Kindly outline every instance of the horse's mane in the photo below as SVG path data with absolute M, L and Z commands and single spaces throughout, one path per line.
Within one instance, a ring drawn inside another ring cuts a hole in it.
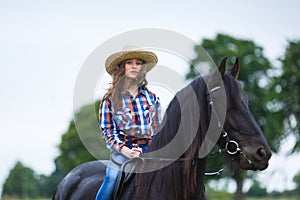
M 168 152 L 164 152 L 163 155 L 156 155 L 159 157 L 170 157 L 172 153 L 178 151 L 178 148 L 184 145 L 189 145 L 187 149 L 182 153 L 181 158 L 184 158 L 184 161 L 176 161 L 162 169 L 137 175 L 137 186 L 136 199 L 164 199 L 190 199 L 194 196 L 196 192 L 204 191 L 204 186 L 199 183 L 203 183 L 203 173 L 205 169 L 206 159 L 197 159 L 199 149 L 207 131 L 209 122 L 208 116 L 207 93 L 207 86 L 203 77 L 198 77 L 192 81 L 189 85 L 179 91 L 170 103 L 166 111 L 161 128 L 157 135 L 153 137 L 152 143 L 149 148 L 149 152 L 153 152 L 162 148 L 169 144 L 172 139 L 178 134 L 181 135 L 179 140 L 176 140 L 176 145 L 172 145 Z M 151 161 L 144 164 L 148 166 L 155 163 L 156 167 L 162 161 Z M 190 134 L 191 127 L 196 127 L 196 134 Z M 195 106 L 198 107 L 200 114 L 195 112 Z M 181 123 L 183 123 L 183 127 L 179 128 Z M 182 188 L 186 188 L 183 192 Z

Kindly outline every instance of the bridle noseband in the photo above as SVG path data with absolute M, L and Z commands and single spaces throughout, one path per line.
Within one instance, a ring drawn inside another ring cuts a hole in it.
M 228 140 L 225 145 L 226 152 L 231 155 L 234 155 L 241 151 L 240 147 L 239 149 L 239 145 L 236 141 L 232 140 Z M 223 132 L 225 133 L 223 134 L 227 136 L 227 132 Z M 227 138 L 229 139 L 228 136 Z
M 241 150 L 239 147 L 239 144 L 234 140 L 230 140 L 226 131 L 224 131 L 223 130 L 221 138 L 222 137 L 226 141 L 225 148 L 219 148 L 217 151 L 209 153 L 209 156 L 218 155 L 216 154 L 226 153 L 230 155 L 234 155 L 242 151 Z

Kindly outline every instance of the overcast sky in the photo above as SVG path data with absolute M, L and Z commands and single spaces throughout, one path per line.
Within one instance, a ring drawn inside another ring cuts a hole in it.
M 61 135 L 67 130 L 69 123 L 73 116 L 73 95 L 75 82 L 82 65 L 87 58 L 99 45 L 117 35 L 125 32 L 143 28 L 157 28 L 171 30 L 184 35 L 199 43 L 204 38 L 214 39 L 217 33 L 224 33 L 238 38 L 252 40 L 258 45 L 263 47 L 266 56 L 276 65 L 276 59 L 283 55 L 288 39 L 300 39 L 299 12 L 300 2 L 296 0 L 267 0 L 263 1 L 255 0 L 241 1 L 237 0 L 183 1 L 166 0 L 140 1 L 135 0 L 127 1 L 61 1 L 29 0 L 25 1 L 9 0 L 0 0 L 0 90 L 1 94 L 0 103 L 1 114 L 0 167 L 0 185 L 4 182 L 10 170 L 18 160 L 32 168 L 38 173 L 49 174 L 54 170 L 53 160 L 58 154 L 57 146 L 60 142 Z M 269 170 L 260 173 L 261 178 L 270 182 L 269 190 L 277 189 L 281 190 L 294 187 L 291 180 L 296 172 L 300 170 L 300 165 L 294 165 L 296 157 L 286 156 L 274 156 L 271 160 Z M 294 167 L 286 168 L 290 162 Z M 287 149 L 291 143 L 287 143 Z

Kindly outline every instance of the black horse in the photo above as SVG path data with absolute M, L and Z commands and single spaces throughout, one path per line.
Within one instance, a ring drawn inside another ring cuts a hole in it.
M 205 200 L 204 180 L 206 160 L 210 150 L 209 143 L 215 139 L 213 135 L 217 135 L 217 144 L 220 148 L 220 152 L 225 152 L 237 162 L 243 170 L 263 170 L 267 168 L 271 153 L 270 148 L 260 128 L 254 119 L 242 94 L 242 90 L 237 78 L 239 67 L 238 59 L 230 69 L 226 71 L 226 59 L 222 59 L 218 72 L 206 77 L 199 77 L 194 80 L 186 87 L 179 91 L 170 103 L 165 114 L 162 127 L 158 133 L 153 139 L 148 153 L 143 156 L 141 165 L 134 179 L 126 185 L 124 192 L 118 199 L 131 199 L 146 200 L 161 199 L 165 200 L 184 199 L 198 199 Z M 79 199 L 86 200 L 94 199 L 105 175 L 106 165 L 99 161 L 93 161 L 81 165 L 71 171 L 59 184 L 53 196 L 55 200 Z M 224 121 L 222 121 L 222 111 L 224 111 Z M 224 95 L 227 99 L 219 99 Z

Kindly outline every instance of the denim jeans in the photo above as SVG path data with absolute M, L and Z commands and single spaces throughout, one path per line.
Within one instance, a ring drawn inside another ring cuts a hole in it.
M 112 159 L 113 157 L 114 161 L 115 161 L 121 164 L 125 162 L 125 161 L 129 159 L 127 158 L 121 154 L 117 153 L 112 153 L 111 156 L 112 158 L 111 158 L 109 163 L 107 166 L 106 171 L 106 175 L 102 184 L 102 185 L 99 190 L 96 197 L 96 200 L 111 200 L 112 198 L 115 185 L 115 184 L 117 180 L 119 171 L 121 167 L 121 165 L 119 165 L 112 161 Z
M 114 189 L 118 176 L 122 164 L 128 160 L 128 158 L 119 153 L 112 153 L 111 156 L 111 158 L 108 165 L 107 166 L 106 171 L 106 175 L 102 184 L 96 196 L 96 200 L 111 200 L 113 196 Z M 142 151 L 143 153 L 147 151 L 148 147 L 147 145 L 141 145 L 138 147 L 142 148 Z M 131 144 L 130 146 L 127 146 L 131 149 L 132 148 Z M 112 160 L 113 158 L 114 162 Z M 117 162 L 118 164 L 115 163 Z

